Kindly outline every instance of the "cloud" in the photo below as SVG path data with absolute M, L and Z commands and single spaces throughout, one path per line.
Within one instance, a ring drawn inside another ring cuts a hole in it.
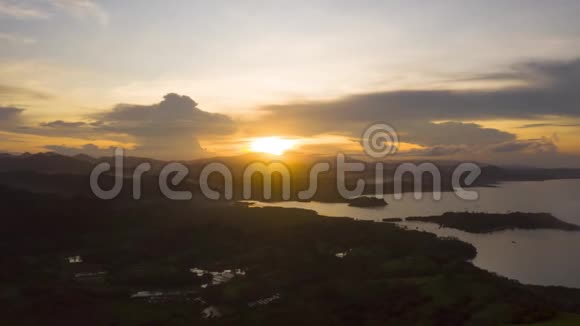
M 109 129 L 136 135 L 162 135 L 174 133 L 182 133 L 183 131 L 192 132 L 196 134 L 225 134 L 233 132 L 235 128 L 233 121 L 227 115 L 206 112 L 198 108 L 198 104 L 189 97 L 171 93 L 166 95 L 160 103 L 146 106 L 142 105 L 138 105 L 122 104 L 118 105 L 112 110 L 95 116 L 99 121 Z
M 58 8 L 66 12 L 75 17 L 83 19 L 84 18 L 91 18 L 95 19 L 102 25 L 107 25 L 109 21 L 109 15 L 99 4 L 94 1 L 88 0 L 52 0 L 52 4 Z
M 95 120 L 90 126 L 100 132 L 123 134 L 133 137 L 138 145 L 136 149 L 146 155 L 168 158 L 181 158 L 186 159 L 204 152 L 196 139 L 200 136 L 209 136 L 232 134 L 236 129 L 236 125 L 232 119 L 225 115 L 203 111 L 199 108 L 197 103 L 189 97 L 172 93 L 166 95 L 160 103 L 149 105 L 138 105 L 122 104 L 118 105 L 111 110 L 94 116 Z
M 118 140 L 122 141 L 123 136 L 119 135 L 116 136 L 109 134 L 105 137 L 106 131 L 100 128 L 102 125 L 97 122 L 71 121 L 57 120 L 52 121 L 43 122 L 35 126 L 30 126 L 22 127 L 17 131 L 40 135 L 60 137 L 58 136 L 74 137 L 84 139 L 99 139 L 112 137 Z
M 547 138 L 542 138 L 538 139 L 517 140 L 510 142 L 500 144 L 492 147 L 490 151 L 498 153 L 518 152 L 533 153 L 533 154 L 544 153 L 553 153 L 557 152 L 557 147 L 551 139 Z
M 325 129 L 331 129 L 339 122 L 400 121 L 418 120 L 431 121 L 457 120 L 457 121 L 505 118 L 512 119 L 540 119 L 547 115 L 573 117 L 580 117 L 580 92 L 577 91 L 580 86 L 580 59 L 567 62 L 532 62 L 514 66 L 511 75 L 526 81 L 526 87 L 514 87 L 495 90 L 425 90 L 380 92 L 349 96 L 337 100 L 294 103 L 264 107 L 263 111 L 270 114 L 273 119 L 287 119 L 291 122 L 302 115 L 313 123 L 308 123 L 305 128 L 311 126 L 314 132 Z M 505 76 L 496 76 L 493 78 L 505 78 Z M 317 127 L 312 127 L 314 123 Z
M 79 19 L 92 18 L 102 25 L 107 25 L 109 21 L 109 15 L 98 3 L 92 0 L 47 0 L 37 1 L 27 4 L 22 4 L 22 1 L 18 1 L 0 0 L 0 15 L 11 17 L 17 19 L 47 19 L 52 17 L 54 13 L 54 9 L 64 12 L 71 16 L 75 17 Z
M 450 146 L 444 145 L 437 145 L 429 148 L 412 150 L 403 154 L 408 156 L 431 157 L 441 157 L 452 156 L 458 154 L 464 154 L 470 152 L 466 146 L 448 145 Z
M 558 151 L 555 138 L 518 139 L 517 134 L 468 122 L 480 120 L 525 119 L 534 121 L 519 128 L 560 127 L 578 127 L 570 117 L 580 117 L 580 91 L 580 59 L 566 62 L 533 62 L 514 66 L 507 72 L 472 77 L 476 79 L 502 80 L 515 79 L 526 81 L 521 86 L 498 89 L 393 91 L 354 95 L 327 101 L 308 101 L 263 107 L 252 121 L 238 122 L 225 115 L 203 111 L 192 98 L 171 93 L 165 96 L 161 102 L 149 105 L 120 104 L 105 112 L 82 118 L 87 122 L 58 120 L 45 122 L 31 132 L 47 135 L 74 135 L 83 139 L 110 139 L 111 135 L 135 144 L 138 155 L 174 159 L 186 159 L 205 154 L 198 141 L 202 139 L 206 144 L 212 137 L 230 135 L 240 129 L 245 137 L 280 135 L 284 136 L 309 137 L 329 135 L 358 140 L 365 127 L 374 122 L 386 122 L 398 131 L 400 142 L 419 145 L 423 148 L 407 153 L 415 155 L 444 157 L 449 156 L 483 159 L 519 158 L 530 157 L 557 159 L 563 157 Z
M 27 37 L 21 35 L 4 33 L 0 32 L 0 41 L 13 43 L 18 44 L 22 44 L 27 45 L 36 43 L 37 41 L 34 39 Z
M 86 149 L 95 149 L 90 147 L 79 147 L 78 143 L 84 141 L 88 144 L 94 144 L 99 140 L 99 145 L 115 143 L 130 144 L 132 155 L 169 159 L 179 159 L 186 160 L 209 155 L 200 145 L 198 140 L 201 136 L 208 140 L 214 137 L 224 137 L 237 131 L 237 124 L 229 117 L 222 114 L 212 113 L 201 110 L 196 102 L 189 97 L 171 93 L 166 95 L 161 102 L 149 105 L 120 104 L 115 106 L 110 110 L 84 117 L 86 121 L 51 120 L 34 125 L 26 125 L 16 124 L 12 117 L 17 117 L 23 110 L 15 108 L 0 108 L 0 119 L 6 119 L 6 123 L 2 125 L 2 130 L 20 134 L 33 135 L 59 139 L 69 139 L 59 144 L 48 144 L 57 147 L 44 148 L 64 153 L 68 153 L 72 151 L 81 152 Z M 73 139 L 77 145 L 67 148 Z
M 364 129 L 374 122 L 385 122 L 393 127 L 397 131 L 400 141 L 428 147 L 443 145 L 468 146 L 479 147 L 492 144 L 496 144 L 516 140 L 516 135 L 511 133 L 491 128 L 485 128 L 477 124 L 458 121 L 450 121 L 439 123 L 433 122 L 428 118 L 400 116 L 391 113 L 385 109 L 383 113 L 375 112 L 369 114 L 364 110 L 365 106 L 344 106 L 340 103 L 336 109 L 321 109 L 315 106 L 311 106 L 307 109 L 288 106 L 287 111 L 277 111 L 265 116 L 259 123 L 252 123 L 247 128 L 253 128 L 258 132 L 265 134 L 279 133 L 309 137 L 321 134 L 337 134 L 355 138 L 359 138 Z M 321 111 L 325 111 L 323 115 Z
M 543 127 L 580 127 L 580 124 L 565 124 L 547 123 L 537 123 L 533 124 L 527 124 L 517 127 L 520 129 L 538 128 Z
M 429 157 L 438 157 L 451 156 L 460 154 L 469 157 L 490 157 L 490 155 L 499 154 L 515 153 L 524 154 L 553 154 L 558 152 L 558 148 L 553 139 L 545 137 L 543 138 L 519 140 L 515 140 L 501 143 L 479 146 L 453 145 L 437 145 L 419 149 L 415 149 L 402 153 L 404 156 Z M 493 159 L 499 159 L 495 155 Z
M 0 121 L 11 121 L 17 119 L 24 110 L 19 108 L 13 107 L 0 107 Z
M 189 97 L 171 93 L 166 95 L 161 102 L 150 105 L 119 104 L 111 109 L 100 113 L 85 117 L 89 121 L 76 121 L 56 120 L 43 122 L 35 126 L 15 124 L 12 118 L 17 117 L 22 110 L 15 108 L 0 108 L 0 117 L 8 122 L 2 127 L 15 133 L 51 137 L 64 137 L 77 140 L 87 140 L 88 143 L 95 140 L 131 144 L 131 151 L 135 155 L 168 159 L 190 159 L 207 155 L 206 151 L 199 144 L 199 136 L 208 138 L 229 135 L 237 131 L 237 124 L 229 117 L 222 114 L 212 113 L 201 110 L 196 102 Z M 47 148 L 61 152 L 67 152 L 66 143 L 53 145 L 61 147 Z M 84 150 L 78 146 L 69 148 L 69 152 L 73 150 Z
M 26 88 L 19 87 L 0 84 L 0 99 L 15 98 L 30 98 L 40 100 L 44 100 L 53 98 L 53 96 L 49 94 L 42 92 Z
M 497 144 L 474 146 L 452 145 L 438 145 L 399 153 L 400 157 L 404 158 L 421 159 L 428 159 L 432 158 L 448 160 L 467 160 L 485 163 L 517 165 L 564 167 L 570 167 L 580 161 L 579 156 L 559 152 L 556 144 L 557 136 L 550 138 L 545 137 L 534 139 L 515 140 Z
M 432 89 L 391 91 L 354 95 L 327 101 L 310 101 L 268 106 L 261 108 L 262 118 L 256 123 L 248 124 L 244 127 L 261 134 L 278 134 L 311 137 L 322 134 L 337 134 L 349 137 L 359 137 L 369 124 L 383 122 L 389 124 L 397 131 L 400 141 L 419 145 L 425 148 L 412 152 L 429 156 L 462 155 L 466 157 L 480 155 L 485 159 L 484 153 L 493 153 L 495 159 L 499 154 L 516 153 L 522 154 L 537 153 L 557 153 L 557 147 L 553 139 L 548 138 L 521 140 L 514 133 L 492 128 L 486 128 L 468 121 L 478 121 L 510 119 L 539 121 L 523 126 L 523 128 L 558 126 L 575 127 L 573 123 L 548 124 L 547 118 L 563 120 L 580 117 L 580 59 L 563 62 L 531 62 L 514 65 L 508 71 L 473 77 L 474 80 L 485 79 L 492 81 L 519 80 L 513 86 L 496 89 L 482 89 L 438 90 Z
M 455 145 L 478 146 L 498 143 L 515 140 L 516 136 L 510 133 L 491 128 L 484 128 L 477 124 L 451 121 L 442 123 L 420 122 L 415 122 L 411 123 L 403 122 L 399 125 L 405 133 L 404 137 L 405 141 L 427 146 L 444 145 Z
M 18 19 L 45 19 L 51 16 L 49 13 L 39 8 L 24 5 L 20 2 L 16 3 L 17 2 L 2 0 L 0 3 L 0 15 L 12 17 Z
M 60 128 L 71 128 L 84 126 L 87 124 L 84 122 L 68 122 L 61 120 L 57 120 L 55 121 L 48 122 L 44 123 L 42 123 L 39 125 L 43 127 Z

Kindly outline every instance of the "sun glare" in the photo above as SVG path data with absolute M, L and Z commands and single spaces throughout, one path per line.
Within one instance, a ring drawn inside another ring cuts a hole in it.
M 297 141 L 289 139 L 285 139 L 278 137 L 264 137 L 262 138 L 256 138 L 251 141 L 249 150 L 253 152 L 267 153 L 280 156 L 281 155 L 288 150 L 293 148 Z

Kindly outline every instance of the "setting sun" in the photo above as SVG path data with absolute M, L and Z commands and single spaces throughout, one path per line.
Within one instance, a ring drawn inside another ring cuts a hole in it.
M 278 137 L 264 137 L 262 138 L 256 138 L 251 141 L 249 151 L 255 152 L 266 153 L 276 155 L 282 155 L 286 151 L 294 147 L 298 143 L 294 140 L 289 139 L 285 139 Z

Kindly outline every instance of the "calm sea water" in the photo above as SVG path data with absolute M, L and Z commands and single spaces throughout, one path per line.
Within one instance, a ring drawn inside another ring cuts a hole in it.
M 400 200 L 396 200 L 390 195 L 385 196 L 389 206 L 377 208 L 362 208 L 350 207 L 346 204 L 340 204 L 313 202 L 307 203 L 300 202 L 256 203 L 256 206 L 271 206 L 301 208 L 313 210 L 324 216 L 345 216 L 361 219 L 380 221 L 384 218 L 398 217 L 439 215 L 450 211 L 468 211 L 506 213 L 514 211 L 533 212 L 548 212 L 562 220 L 580 225 L 580 180 L 554 180 L 541 182 L 521 182 L 505 183 L 496 188 L 477 188 L 480 198 L 476 201 L 465 201 L 458 198 L 452 193 L 444 193 L 440 201 L 433 200 L 430 194 L 425 194 L 423 200 L 415 200 L 412 194 L 407 194 Z M 436 224 L 413 222 L 403 222 L 407 227 L 434 233 L 441 236 L 453 236 L 474 245 L 479 253 L 472 263 L 479 267 L 527 284 L 548 285 L 557 285 L 580 288 L 580 232 L 574 232 L 543 230 L 526 230 L 505 231 L 488 234 L 472 234 L 449 228 L 439 228 Z

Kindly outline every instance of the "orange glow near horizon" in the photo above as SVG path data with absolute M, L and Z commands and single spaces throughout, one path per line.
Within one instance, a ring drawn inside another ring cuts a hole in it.
M 280 138 L 280 137 L 273 136 L 269 137 L 256 138 L 251 141 L 249 149 L 252 152 L 262 153 L 266 153 L 279 156 L 283 155 L 285 152 L 293 148 L 297 144 L 296 140 Z

